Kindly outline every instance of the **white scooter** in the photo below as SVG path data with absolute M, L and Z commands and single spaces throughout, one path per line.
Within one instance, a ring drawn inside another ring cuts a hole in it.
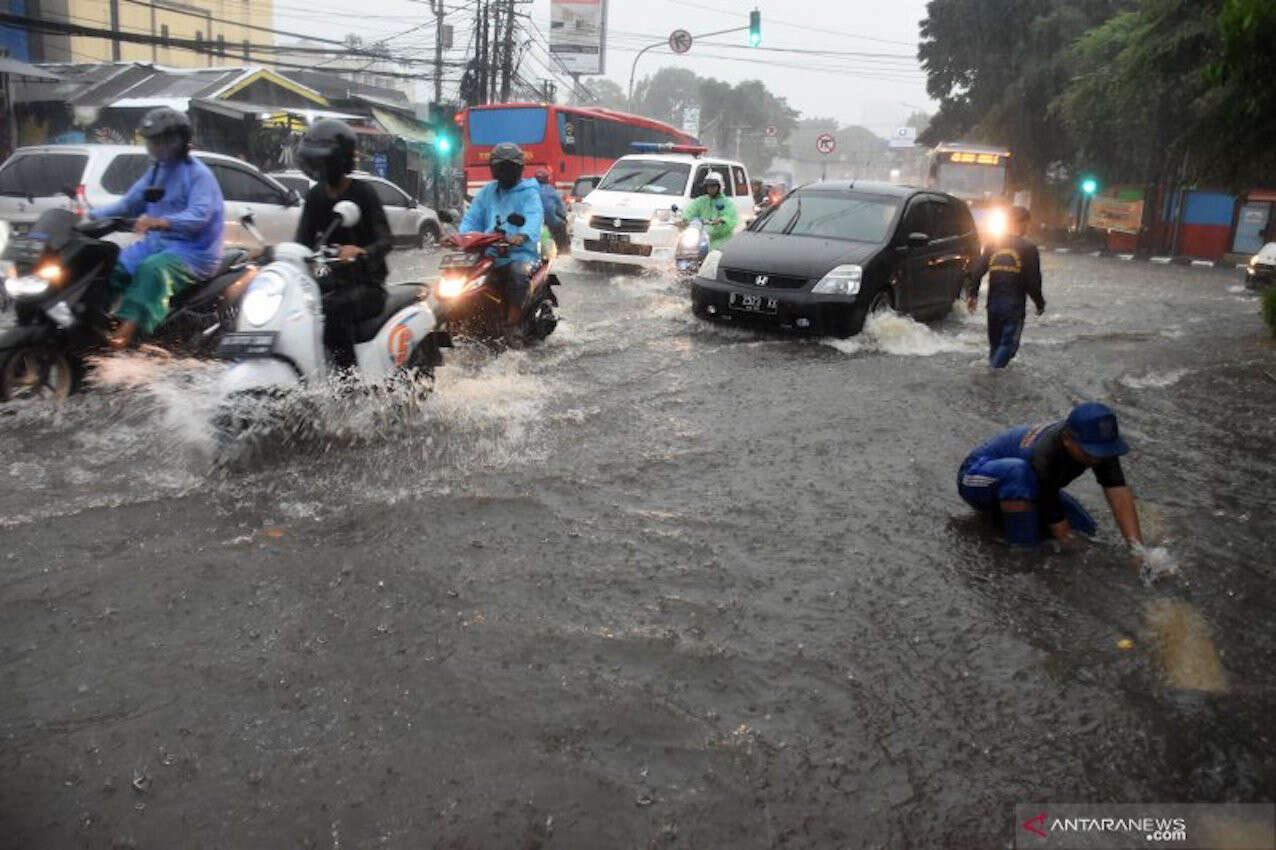
M 305 382 L 321 381 L 335 372 L 324 345 L 324 318 L 319 280 L 327 276 L 337 261 L 335 247 L 313 249 L 297 243 L 282 243 L 274 247 L 272 260 L 255 274 L 241 302 L 235 330 L 223 335 L 217 356 L 235 362 L 222 379 L 221 398 L 225 402 L 237 396 L 278 394 Z M 390 285 L 383 312 L 358 324 L 355 351 L 358 375 L 370 382 L 400 375 L 429 377 L 442 361 L 440 349 L 451 346 L 449 335 L 438 330 L 436 317 L 426 302 L 428 286 L 414 284 Z M 360 219 L 359 207 L 348 200 L 335 204 L 333 221 L 316 244 L 324 246 L 338 226 L 354 227 Z M 245 224 L 255 239 L 263 239 L 248 219 Z

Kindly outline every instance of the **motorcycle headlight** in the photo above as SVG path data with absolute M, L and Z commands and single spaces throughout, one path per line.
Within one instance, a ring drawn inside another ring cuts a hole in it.
M 679 240 L 679 247 L 686 249 L 695 249 L 700 245 L 702 231 L 698 228 L 688 228 L 681 236 Z
M 465 281 L 464 277 L 458 276 L 445 276 L 440 279 L 437 288 L 437 293 L 440 298 L 450 299 L 459 296 L 463 291 L 465 287 Z
M 666 223 L 672 221 L 673 214 L 671 210 L 665 209 L 658 209 L 653 214 L 652 221 L 656 223 Z
M 241 315 L 251 324 L 259 327 L 271 321 L 279 311 L 283 301 L 286 284 L 282 276 L 278 272 L 264 271 L 256 276 L 250 285 L 241 305 Z
M 50 282 L 45 278 L 35 275 L 16 276 L 5 278 L 4 285 L 5 293 L 10 297 L 15 299 L 36 297 L 44 295 L 50 289 Z
M 813 287 L 812 292 L 821 294 L 854 295 L 859 293 L 862 280 L 862 267 L 854 264 L 838 265 L 829 272 Z
M 718 278 L 718 267 L 723 253 L 719 250 L 712 250 L 707 255 L 701 265 L 699 272 L 699 276 L 710 280 Z

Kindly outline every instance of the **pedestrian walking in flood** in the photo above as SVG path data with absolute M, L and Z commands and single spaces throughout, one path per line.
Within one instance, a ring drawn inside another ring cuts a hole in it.
M 981 282 L 985 274 L 989 274 L 989 292 L 987 302 L 989 351 L 989 365 L 993 368 L 1005 368 L 1018 352 L 1026 314 L 1026 299 L 1032 298 L 1039 316 L 1045 310 L 1038 248 L 1024 237 L 1031 214 L 1026 208 L 1015 206 L 1009 211 L 1006 235 L 995 244 L 986 248 L 973 268 L 968 273 L 968 306 L 972 313 L 976 309 Z

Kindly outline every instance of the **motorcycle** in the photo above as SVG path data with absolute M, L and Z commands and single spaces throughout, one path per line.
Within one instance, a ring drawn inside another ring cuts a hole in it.
M 110 280 L 121 246 L 104 238 L 112 233 L 131 230 L 134 221 L 117 217 L 83 221 L 71 210 L 53 209 L 42 214 L 27 233 L 9 238 L 0 257 L 5 295 L 13 302 L 17 324 L 0 335 L 0 401 L 40 398 L 64 399 L 78 388 L 86 372 L 86 358 L 108 351 L 108 336 L 113 326 Z M 172 299 L 164 322 L 143 341 L 187 356 L 212 356 L 219 331 L 233 322 L 235 307 L 228 291 L 246 270 L 246 251 L 227 250 L 214 276 L 194 283 Z
M 449 332 L 489 342 L 507 342 L 513 339 L 540 340 L 549 336 L 559 323 L 554 309 L 560 305 L 553 288 L 561 285 L 557 276 L 551 273 L 552 257 L 542 252 L 539 264 L 533 268 L 529 277 L 529 292 L 518 323 L 513 329 L 507 328 L 508 313 L 504 275 L 488 252 L 493 249 L 499 257 L 508 257 L 511 246 L 499 218 L 494 232 L 456 234 L 446 238 L 445 243 L 460 250 L 442 257 L 439 278 L 431 296 L 444 326 Z M 521 228 L 526 222 L 522 215 L 513 212 L 506 223 Z
M 334 207 L 334 219 L 312 248 L 294 242 L 274 245 L 271 260 L 255 272 L 242 299 L 235 329 L 223 335 L 217 356 L 234 362 L 222 378 L 220 397 L 227 403 L 244 396 L 277 396 L 305 382 L 314 382 L 335 374 L 323 341 L 322 286 L 339 260 L 337 247 L 325 245 L 338 226 L 353 227 L 360 221 L 360 209 L 351 201 L 341 201 Z M 357 324 L 354 350 L 358 375 L 369 380 L 423 376 L 432 377 L 434 368 L 442 363 L 441 348 L 450 347 L 450 337 L 438 328 L 437 319 L 426 301 L 429 288 L 415 283 L 389 286 L 382 313 Z M 248 216 L 244 226 L 257 240 L 265 242 Z
M 706 225 L 701 219 L 695 219 L 690 222 L 680 222 L 679 226 L 683 231 L 679 237 L 675 251 L 675 268 L 679 282 L 689 283 L 698 272 L 709 251 L 710 240 Z

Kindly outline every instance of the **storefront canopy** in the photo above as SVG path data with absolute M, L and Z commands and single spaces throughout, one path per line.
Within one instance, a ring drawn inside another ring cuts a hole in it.
M 426 126 L 411 120 L 399 117 L 389 112 L 374 107 L 371 111 L 376 120 L 391 135 L 397 136 L 411 143 L 432 145 L 434 141 L 434 135 L 432 130 Z

